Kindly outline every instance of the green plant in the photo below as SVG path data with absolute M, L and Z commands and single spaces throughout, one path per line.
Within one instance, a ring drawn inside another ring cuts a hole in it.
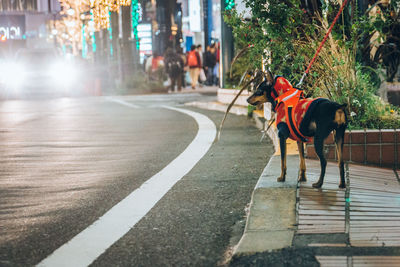
M 251 46 L 235 64 L 239 65 L 232 70 L 232 81 L 239 82 L 241 72 L 247 73 L 251 70 L 260 69 L 263 64 L 275 74 L 283 75 L 295 84 L 299 80 L 320 42 L 338 8 L 338 4 L 333 4 L 329 1 L 323 1 L 323 6 L 314 8 L 312 12 L 303 8 L 300 0 L 288 0 L 284 1 L 270 0 L 244 0 L 247 7 L 251 9 L 252 18 L 246 20 L 233 9 L 225 14 L 225 19 L 233 29 L 237 50 Z M 308 95 L 316 97 L 322 96 L 341 103 L 347 103 L 351 128 L 383 128 L 400 126 L 399 111 L 381 100 L 376 94 L 380 84 L 380 73 L 364 63 L 359 55 L 362 50 L 361 40 L 366 31 L 363 19 L 373 19 L 365 16 L 358 17 L 355 10 L 347 7 L 341 19 L 335 27 L 320 55 L 314 64 L 311 72 L 302 87 Z M 369 23 L 376 28 L 382 24 L 382 20 Z M 390 22 L 384 21 L 383 25 Z
M 360 16 L 353 24 L 353 28 L 358 30 L 359 34 L 358 42 L 359 46 L 357 58 L 365 65 L 376 67 L 379 62 L 386 68 L 386 80 L 392 82 L 400 64 L 400 0 L 392 0 L 385 4 L 381 1 L 377 1 Z
M 242 64 L 254 69 L 260 68 L 262 64 L 268 64 L 269 69 L 274 73 L 278 73 L 286 77 L 290 80 L 299 80 L 303 71 L 306 63 L 312 55 L 315 44 L 305 45 L 308 36 L 314 33 L 318 30 L 315 16 L 308 14 L 306 10 L 301 7 L 301 1 L 295 0 L 282 1 L 274 0 L 245 0 L 246 6 L 251 8 L 252 18 L 245 20 L 234 10 L 226 13 L 225 18 L 226 22 L 232 27 L 236 45 L 238 50 L 249 46 L 253 47 L 246 52 L 247 64 Z
M 256 109 L 256 107 L 251 105 L 248 105 L 247 110 L 248 108 L 248 110 L 247 114 L 249 118 L 250 117 L 254 114 L 253 113 Z
M 350 119 L 350 123 L 349 127 L 354 129 L 367 128 L 389 128 L 393 127 L 398 128 L 400 124 L 398 109 L 384 102 L 381 98 L 376 95 L 380 82 L 376 81 L 380 75 L 379 70 L 375 70 L 368 66 L 364 66 L 356 60 L 356 41 L 350 42 L 345 45 L 339 41 L 330 36 L 329 41 L 321 52 L 319 57 L 312 69 L 313 70 L 308 80 L 311 85 L 307 88 L 307 92 L 314 97 L 325 97 L 333 100 L 339 103 L 347 103 L 348 112 Z

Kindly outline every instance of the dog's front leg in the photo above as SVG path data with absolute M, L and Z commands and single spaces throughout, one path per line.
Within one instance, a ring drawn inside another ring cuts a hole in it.
M 299 152 L 300 161 L 299 172 L 298 181 L 303 182 L 307 180 L 306 177 L 306 167 L 304 153 L 304 143 L 299 141 L 297 141 L 298 148 Z
M 286 141 L 287 137 L 286 137 L 279 132 L 280 149 L 281 155 L 281 175 L 277 179 L 278 182 L 284 182 L 286 177 Z
M 318 156 L 320 160 L 321 167 L 321 171 L 319 179 L 316 183 L 315 183 L 311 185 L 315 188 L 321 188 L 322 184 L 323 185 L 326 168 L 327 162 L 324 156 L 323 152 L 324 142 L 324 138 L 320 136 L 315 136 L 314 141 L 314 145 L 316 153 Z

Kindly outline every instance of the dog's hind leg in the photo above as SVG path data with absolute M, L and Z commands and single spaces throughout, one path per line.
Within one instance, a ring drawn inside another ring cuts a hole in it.
M 304 153 L 304 143 L 299 141 L 297 141 L 298 148 L 299 152 L 300 161 L 299 172 L 298 181 L 303 182 L 307 180 L 306 177 L 306 167 Z
M 345 130 L 346 127 L 344 126 L 340 126 L 339 128 L 334 131 L 335 142 L 338 158 L 338 163 L 340 174 L 340 181 L 339 188 L 344 188 L 346 187 L 344 171 L 343 151 L 344 138 Z
M 324 141 L 324 137 L 321 135 L 316 135 L 314 139 L 314 145 L 316 153 L 318 156 L 320 160 L 321 167 L 321 171 L 320 176 L 318 181 L 312 185 L 315 188 L 319 188 L 323 185 L 326 168 L 327 162 L 325 158 L 323 153 Z

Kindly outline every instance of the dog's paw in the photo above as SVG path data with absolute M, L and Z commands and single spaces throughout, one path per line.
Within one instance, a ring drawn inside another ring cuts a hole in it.
M 277 178 L 277 182 L 285 182 L 285 176 L 281 176 Z
M 318 182 L 314 183 L 312 185 L 313 188 L 321 188 L 322 187 L 322 183 Z
M 305 173 L 300 173 L 298 177 L 298 181 L 301 182 L 306 182 L 307 180 Z
M 340 183 L 342 184 L 339 184 L 339 188 L 343 188 L 341 189 L 346 188 L 346 184 L 342 183 L 344 184 Z

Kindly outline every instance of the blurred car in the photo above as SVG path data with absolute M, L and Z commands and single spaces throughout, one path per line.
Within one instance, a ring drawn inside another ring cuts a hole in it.
M 79 77 L 78 79 L 79 70 L 78 66 L 73 64 L 73 62 L 65 59 L 54 49 L 20 49 L 13 60 L 3 60 L 0 64 L 0 84 L 3 84 L 2 93 L 3 97 L 8 98 L 50 97 L 65 96 L 74 95 L 78 87 Z
M 3 68 L 1 68 L 1 66 L 4 66 L 7 61 L 8 63 L 7 58 L 5 54 L 2 50 L 0 50 L 0 91 L 4 90 L 6 85 L 6 83 L 4 79 L 2 79 L 2 76 L 6 76 L 2 74 L 3 70 Z

